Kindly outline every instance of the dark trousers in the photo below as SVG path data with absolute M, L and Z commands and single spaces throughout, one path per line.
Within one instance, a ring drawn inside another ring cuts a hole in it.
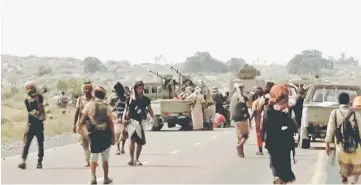
M 25 160 L 27 159 L 28 154 L 30 146 L 31 143 L 35 135 L 36 139 L 37 137 L 38 147 L 38 159 L 40 163 L 43 159 L 44 155 L 44 129 L 32 128 L 30 128 L 28 132 L 25 134 L 24 139 L 25 144 L 22 155 L 22 159 Z

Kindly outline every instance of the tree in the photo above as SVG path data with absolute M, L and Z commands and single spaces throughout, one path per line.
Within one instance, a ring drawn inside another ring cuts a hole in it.
M 50 74 L 52 72 L 51 68 L 48 68 L 41 66 L 39 67 L 38 68 L 38 69 L 36 73 L 37 76 L 39 77 L 43 76 L 47 74 Z
M 197 52 L 192 56 L 187 58 L 184 65 L 184 71 L 194 73 L 199 72 L 218 73 L 223 73 L 228 71 L 228 68 L 226 64 L 216 59 L 212 58 L 212 56 L 207 52 Z
M 322 57 L 322 53 L 320 51 L 314 50 L 305 50 L 300 54 L 298 54 L 293 57 L 288 63 L 287 68 L 288 72 L 294 74 L 317 74 L 321 71 L 320 70 L 325 68 L 328 69 L 332 69 L 333 65 L 334 64 L 330 61 Z
M 59 80 L 56 82 L 56 86 L 59 91 L 66 91 L 68 88 L 68 84 L 66 80 Z
M 84 68 L 84 72 L 87 73 L 94 73 L 98 71 L 103 72 L 107 70 L 107 69 L 104 65 L 98 58 L 94 57 L 87 57 L 83 60 Z
M 237 72 L 245 63 L 246 65 L 246 61 L 242 58 L 231 58 L 231 59 L 226 62 L 226 63 L 228 66 L 228 71 L 235 72 Z

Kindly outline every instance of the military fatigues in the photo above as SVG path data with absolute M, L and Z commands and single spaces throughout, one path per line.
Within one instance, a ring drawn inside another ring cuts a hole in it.
M 85 162 L 88 163 L 89 163 L 90 159 L 90 143 L 88 135 L 87 125 L 88 123 L 84 124 L 81 129 L 83 130 L 83 133 L 80 138 L 80 143 L 83 147 L 85 158 Z M 76 102 L 76 108 L 79 108 L 80 112 L 78 119 L 78 123 L 81 117 L 82 113 L 82 112 L 86 104 L 94 100 L 93 98 L 89 100 L 87 100 L 85 96 L 82 96 L 78 98 Z

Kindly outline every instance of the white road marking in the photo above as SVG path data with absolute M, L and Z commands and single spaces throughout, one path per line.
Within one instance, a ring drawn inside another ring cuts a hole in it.
M 202 143 L 198 142 L 193 145 L 196 146 L 197 146 L 201 144 Z
M 170 154 L 175 154 L 179 152 L 178 150 L 173 150 L 175 151 L 170 152 Z
M 326 167 L 327 164 L 325 164 L 327 160 L 325 160 L 326 154 L 327 153 L 323 150 L 318 154 L 317 161 L 315 168 L 314 175 L 312 176 L 312 180 L 310 184 L 324 184 L 327 176 Z

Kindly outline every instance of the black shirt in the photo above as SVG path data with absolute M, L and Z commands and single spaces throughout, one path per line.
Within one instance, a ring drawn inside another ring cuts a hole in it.
M 283 112 L 274 110 L 272 106 L 271 106 L 266 109 L 266 110 L 264 114 L 264 140 L 266 144 L 266 148 L 269 149 L 279 149 L 284 150 L 282 149 L 288 150 L 292 149 L 294 147 L 294 143 L 293 136 L 294 134 L 297 130 L 296 126 L 293 121 L 289 116 L 288 113 Z
M 147 118 L 147 111 L 149 107 L 150 103 L 150 99 L 148 97 L 144 96 L 141 97 L 135 100 L 134 99 L 130 99 L 130 103 L 128 103 L 129 107 L 129 115 L 130 119 L 133 119 L 139 121 L 140 123 L 142 119 L 143 120 Z
M 39 111 L 39 107 L 38 103 L 43 104 L 43 96 L 39 94 L 38 93 L 39 102 L 38 102 L 33 99 L 27 98 L 24 102 L 26 107 L 29 114 L 28 115 L 28 122 L 29 126 L 39 126 L 43 125 L 43 121 L 39 119 L 39 118 L 35 116 L 30 114 L 30 112 L 35 111 L 33 110 Z

